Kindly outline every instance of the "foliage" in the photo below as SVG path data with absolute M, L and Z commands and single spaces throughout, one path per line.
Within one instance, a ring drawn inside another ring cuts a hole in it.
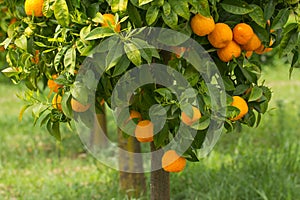
M 292 4 L 286 1 L 226 0 L 222 1 L 210 0 L 114 0 L 81 0 L 77 1 L 65 0 L 45 0 L 43 7 L 43 17 L 26 16 L 24 10 L 24 1 L 16 0 L 4 1 L 13 15 L 18 18 L 17 22 L 9 26 L 7 30 L 7 38 L 2 42 L 7 52 L 6 60 L 10 66 L 2 72 L 16 83 L 24 83 L 28 89 L 22 98 L 27 102 L 22 111 L 23 112 L 29 107 L 33 106 L 34 123 L 39 123 L 46 126 L 51 134 L 61 140 L 60 123 L 70 123 L 73 119 L 77 120 L 81 116 L 72 111 L 70 102 L 73 97 L 84 105 L 91 99 L 91 91 L 96 90 L 97 97 L 95 104 L 97 112 L 101 112 L 100 103 L 103 99 L 110 107 L 112 103 L 111 95 L 117 83 L 126 72 L 142 64 L 156 63 L 167 64 L 180 73 L 186 78 L 194 90 L 185 92 L 185 99 L 188 104 L 185 108 L 179 106 L 178 98 L 167 88 L 161 88 L 156 84 L 151 84 L 140 87 L 135 93 L 129 108 L 139 111 L 145 119 L 150 119 L 149 110 L 154 104 L 159 104 L 166 110 L 167 118 L 167 123 L 153 139 L 157 147 L 165 146 L 176 134 L 181 120 L 180 115 L 182 110 L 187 111 L 187 116 L 192 116 L 193 93 L 196 92 L 202 117 L 199 121 L 199 126 L 186 127 L 186 130 L 195 129 L 197 134 L 190 148 L 185 152 L 185 156 L 192 161 L 197 161 L 196 151 L 201 148 L 204 136 L 207 132 L 212 114 L 212 101 L 205 81 L 191 65 L 179 56 L 172 53 L 167 53 L 133 37 L 137 28 L 148 26 L 167 28 L 181 32 L 194 39 L 205 48 L 216 64 L 220 72 L 225 86 L 227 97 L 226 115 L 225 130 L 230 131 L 243 124 L 253 127 L 259 124 L 261 117 L 267 110 L 271 95 L 270 89 L 259 81 L 261 73 L 261 67 L 259 61 L 245 58 L 245 53 L 229 62 L 222 62 L 217 55 L 217 50 L 210 45 L 206 37 L 200 37 L 194 34 L 190 27 L 190 18 L 197 13 L 207 17 L 212 16 L 216 22 L 226 23 L 232 28 L 237 24 L 243 22 L 250 24 L 264 46 L 269 47 L 270 39 L 276 42 L 272 45 L 281 57 L 289 57 L 291 61 L 291 69 L 299 67 L 299 7 L 297 2 Z M 107 59 L 100 64 L 99 70 L 104 72 L 96 89 L 92 85 L 97 79 L 92 70 L 80 71 L 85 59 L 90 56 L 98 45 L 106 46 Z M 57 93 L 62 96 L 62 112 L 51 104 L 54 93 L 46 94 L 42 92 L 54 73 L 60 76 L 54 81 L 63 86 Z M 241 96 L 248 102 L 249 111 L 244 118 L 236 122 L 230 120 L 239 114 L 239 110 L 232 106 L 232 96 Z M 115 13 L 115 23 L 109 23 L 109 26 L 103 26 L 103 13 Z M 184 39 L 178 39 L 170 45 L 177 46 L 184 46 Z M 296 21 L 287 25 L 287 20 L 291 14 L 295 17 Z M 124 56 L 115 58 L 116 52 L 125 52 Z M 107 44 L 108 39 L 113 37 L 118 38 L 114 42 Z M 122 28 L 121 33 L 114 27 L 120 24 Z M 182 138 L 181 142 L 191 139 L 187 136 Z M 82 76 L 77 76 L 78 70 Z M 144 73 L 142 78 L 148 77 Z M 183 54 L 189 54 L 187 50 Z

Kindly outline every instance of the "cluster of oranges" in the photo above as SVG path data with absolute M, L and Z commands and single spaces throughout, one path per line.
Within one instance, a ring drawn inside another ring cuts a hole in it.
M 138 111 L 132 110 L 131 109 L 129 118 L 126 120 L 126 124 L 130 120 L 136 119 L 138 122 L 135 129 L 135 137 L 138 141 L 142 143 L 151 142 L 153 141 L 154 131 L 154 124 L 149 120 L 144 120 L 143 121 L 142 116 Z M 168 172 L 178 172 L 182 171 L 185 167 L 186 163 L 186 159 L 185 158 L 180 156 L 173 150 L 169 150 L 164 153 L 161 160 L 163 169 Z
M 238 23 L 232 30 L 228 25 L 224 23 L 215 23 L 213 17 L 207 17 L 197 14 L 191 19 L 191 27 L 194 33 L 199 36 L 207 36 L 209 41 L 212 46 L 218 49 L 217 54 L 220 60 L 224 62 L 228 62 L 235 58 L 239 57 L 244 49 L 248 58 L 252 55 L 253 51 L 258 54 L 262 54 L 268 52 L 272 50 L 272 48 L 266 48 L 261 42 L 258 36 L 254 32 L 251 26 L 245 23 Z M 271 40 L 269 45 L 270 47 L 273 43 Z
M 62 106 L 61 104 L 62 100 L 62 96 L 59 94 L 62 93 L 63 93 L 63 87 L 64 86 L 59 84 L 55 81 L 58 77 L 57 73 L 56 75 L 55 73 L 53 76 L 52 74 L 52 79 L 49 79 L 47 83 L 48 87 L 50 90 L 50 95 L 52 92 L 56 93 L 53 98 L 52 101 L 52 107 L 55 109 L 59 109 L 57 110 L 62 111 Z M 87 111 L 90 107 L 90 104 L 84 105 L 80 103 L 80 102 L 73 98 L 72 98 L 70 102 L 71 104 L 72 110 L 76 112 L 83 112 Z M 61 92 L 58 91 L 61 90 L 62 90 Z
M 43 17 L 43 8 L 44 0 L 26 0 L 24 6 L 26 15 L 28 16 L 32 16 L 33 15 L 36 17 Z M 114 18 L 116 17 L 112 14 L 103 14 L 103 21 L 104 22 L 100 23 L 102 27 L 108 27 L 111 25 L 115 27 L 114 29 L 116 32 L 120 32 L 121 26 L 120 24 L 116 24 Z
M 138 112 L 131 109 L 129 118 L 126 121 L 127 124 L 129 120 L 137 119 L 138 122 L 135 129 L 135 136 L 138 141 L 142 143 L 149 142 L 153 142 L 154 130 L 154 124 L 149 120 L 142 120 L 142 115 Z M 184 157 L 180 156 L 173 150 L 167 150 L 162 157 L 162 166 L 165 171 L 170 172 L 178 172 L 182 171 L 185 167 L 186 163 L 186 159 Z M 245 116 L 248 112 L 248 106 L 246 101 L 242 97 L 238 96 L 233 96 L 233 100 L 231 106 L 238 108 L 240 112 L 234 117 L 229 120 L 235 121 L 239 120 Z M 191 126 L 198 121 L 201 117 L 201 112 L 197 107 L 194 106 L 192 107 L 193 115 L 191 118 L 184 112 L 181 113 L 181 119 L 184 124 Z

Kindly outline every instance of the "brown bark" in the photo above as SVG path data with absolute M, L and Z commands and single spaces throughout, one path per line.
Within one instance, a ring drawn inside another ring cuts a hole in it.
M 144 173 L 128 173 L 128 171 L 133 172 L 143 172 L 143 160 L 141 155 L 134 155 L 127 152 L 133 152 L 137 153 L 141 152 L 141 148 L 139 143 L 134 137 L 130 136 L 126 139 L 123 135 L 123 132 L 118 128 L 119 147 L 125 151 L 120 150 L 119 155 L 119 164 L 120 170 L 119 175 L 120 181 L 119 179 L 119 184 L 121 191 L 125 192 L 130 197 L 137 197 L 141 196 L 145 193 L 146 189 L 146 181 Z
M 170 182 L 169 173 L 165 171 L 161 168 L 161 169 L 154 171 L 151 172 L 151 181 L 150 185 L 151 189 L 151 200 L 169 200 L 170 198 Z M 157 169 L 159 165 L 160 167 L 161 165 L 161 159 L 164 151 L 160 151 L 152 155 L 151 164 L 151 168 L 153 169 Z M 155 147 L 153 141 L 151 144 L 151 150 L 152 152 L 157 150 Z
M 94 127 L 92 131 L 90 139 L 90 143 L 91 147 L 95 146 L 99 146 L 102 148 L 107 146 L 107 136 L 106 138 L 107 132 L 106 116 L 105 111 L 105 106 L 103 106 L 103 113 L 99 114 L 97 114 L 95 118 Z

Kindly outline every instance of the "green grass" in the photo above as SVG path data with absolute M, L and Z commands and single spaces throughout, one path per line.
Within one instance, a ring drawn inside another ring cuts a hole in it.
M 242 131 L 223 135 L 213 151 L 208 158 L 203 159 L 198 163 L 188 163 L 186 170 L 178 174 L 171 174 L 171 193 L 172 199 L 204 199 L 211 200 L 276 199 L 296 199 L 300 197 L 300 134 L 299 130 L 300 114 L 300 87 L 299 70 L 294 73 L 292 80 L 288 80 L 288 67 L 278 61 L 275 67 L 264 67 L 264 78 L 267 84 L 272 86 L 274 96 L 271 105 L 270 111 L 264 115 L 262 123 L 259 127 L 254 129 L 243 127 Z M 0 199 L 28 199 L 32 200 L 45 199 L 120 199 L 126 198 L 118 189 L 118 172 L 98 163 L 93 157 L 86 153 L 78 137 L 66 129 L 64 133 L 65 140 L 59 145 L 47 132 L 45 128 L 33 127 L 30 112 L 25 114 L 23 121 L 18 122 L 18 114 L 22 104 L 15 94 L 22 91 L 22 87 L 10 85 L 0 77 L 0 125 L 1 129 L 0 136 L 1 140 L 0 147 Z

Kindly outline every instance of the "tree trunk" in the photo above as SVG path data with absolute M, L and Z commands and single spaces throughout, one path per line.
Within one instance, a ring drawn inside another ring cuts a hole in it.
M 90 143 L 91 147 L 95 146 L 99 146 L 102 148 L 107 146 L 107 139 L 105 135 L 107 135 L 107 130 L 105 106 L 103 104 L 103 113 L 99 114 L 97 114 L 95 118 L 94 127 L 92 131 L 90 139 Z M 102 132 L 104 133 L 101 133 Z
M 151 200 L 169 200 L 170 198 L 170 182 L 169 173 L 165 171 L 161 168 L 161 169 L 154 171 L 151 172 L 151 181 L 150 185 L 151 189 Z M 156 166 L 161 166 L 161 160 L 163 153 L 163 151 L 158 151 L 160 152 L 152 155 L 151 164 L 151 168 L 153 169 L 157 169 L 158 167 Z M 151 151 L 155 151 L 157 150 L 155 147 L 153 141 L 151 144 Z
M 136 155 L 125 153 L 128 152 L 133 152 L 137 153 L 141 152 L 141 147 L 138 141 L 134 137 L 130 136 L 126 139 L 123 135 L 123 132 L 118 128 L 119 147 L 125 151 L 120 150 L 119 155 L 119 168 L 120 166 L 119 179 L 120 177 L 119 183 L 121 191 L 125 192 L 129 197 L 138 197 L 144 194 L 146 190 L 146 181 L 144 173 L 129 173 L 125 171 L 130 171 L 143 172 L 143 160 L 141 155 Z

